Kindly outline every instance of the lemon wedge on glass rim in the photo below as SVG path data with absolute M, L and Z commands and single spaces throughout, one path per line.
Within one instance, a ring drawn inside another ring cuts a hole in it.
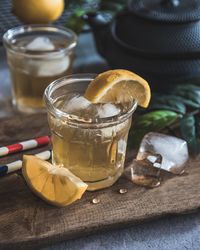
M 46 161 L 42 160 L 35 156 L 27 155 L 23 155 L 23 161 L 22 172 L 25 179 L 28 185 L 33 192 L 41 198 L 51 204 L 58 206 L 64 206 L 68 205 L 81 198 L 83 194 L 87 189 L 88 185 L 82 181 L 67 169 L 62 167 L 57 167 Z
M 144 108 L 148 107 L 150 101 L 151 95 L 151 91 L 149 85 L 143 78 L 132 72 L 127 70 L 119 69 L 114 70 L 110 70 L 100 74 L 89 84 L 85 92 L 84 97 L 93 103 L 115 103 L 132 102 L 136 100 L 138 105 Z

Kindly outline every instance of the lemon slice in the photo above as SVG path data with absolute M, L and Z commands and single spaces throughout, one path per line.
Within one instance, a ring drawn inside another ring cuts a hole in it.
M 109 103 L 107 102 L 115 103 L 132 102 L 136 100 L 139 106 L 146 108 L 149 104 L 151 96 L 151 93 L 149 85 L 145 80 L 136 74 L 127 70 L 119 69 L 114 70 L 110 70 L 98 75 L 89 85 L 86 91 L 84 96 L 90 101 L 94 103 Z
M 60 167 L 56 167 L 46 161 L 44 161 L 34 156 L 25 155 L 23 158 L 23 163 L 22 172 L 25 179 L 28 185 L 35 194 L 49 203 L 58 206 L 65 206 L 70 204 L 78 199 L 80 199 L 86 190 L 89 185 L 86 184 L 77 177 L 71 173 L 68 169 Z

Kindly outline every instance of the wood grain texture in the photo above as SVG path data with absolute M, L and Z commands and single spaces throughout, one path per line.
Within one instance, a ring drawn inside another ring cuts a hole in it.
M 188 165 L 188 174 L 168 179 L 159 188 L 151 189 L 147 189 L 136 186 L 122 177 L 117 183 L 110 188 L 94 192 L 86 192 L 82 199 L 65 208 L 57 208 L 47 204 L 32 194 L 22 177 L 20 172 L 0 178 L 0 249 L 9 249 L 22 248 L 26 249 L 35 248 L 41 245 L 54 243 L 58 241 L 74 238 L 96 232 L 128 226 L 148 220 L 171 214 L 185 213 L 194 211 L 200 207 L 200 169 L 199 162 L 200 158 L 191 159 Z M 0 120 L 0 146 L 49 133 L 46 119 L 46 115 L 34 115 L 28 116 L 13 117 L 7 120 Z M 17 154 L 0 159 L 0 164 L 7 163 L 20 158 L 21 154 Z M 97 197 L 100 199 L 100 203 L 95 205 L 91 203 L 91 200 Z M 127 188 L 128 192 L 122 195 L 117 192 L 121 188 Z M 34 153 L 45 150 L 47 146 L 40 149 L 29 151 L 27 153 Z

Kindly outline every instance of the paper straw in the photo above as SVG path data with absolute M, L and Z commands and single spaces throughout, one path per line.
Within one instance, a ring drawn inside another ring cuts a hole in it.
M 49 136 L 42 136 L 44 137 L 33 138 L 35 139 L 28 140 L 14 144 L 8 145 L 9 146 L 0 147 L 0 157 L 14 153 L 18 152 L 22 152 L 22 151 L 39 147 L 43 145 L 47 145 L 50 141 L 50 140 Z
M 0 166 L 0 176 L 3 176 L 9 173 L 13 172 L 22 168 L 22 160 L 19 160 L 12 162 L 2 166 Z M 43 160 L 47 160 L 51 158 L 51 151 L 46 151 L 42 152 L 34 155 L 41 159 Z

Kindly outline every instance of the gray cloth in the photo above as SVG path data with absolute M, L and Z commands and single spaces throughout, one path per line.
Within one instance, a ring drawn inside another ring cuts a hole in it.
M 196 213 L 196 214 L 176 216 L 165 218 L 135 226 L 126 229 L 120 230 L 112 231 L 78 239 L 69 241 L 49 247 L 42 249 L 45 250 L 62 250 L 66 249 L 95 250 L 121 250 L 119 249 L 128 250 L 187 250 L 200 250 L 200 213 Z

